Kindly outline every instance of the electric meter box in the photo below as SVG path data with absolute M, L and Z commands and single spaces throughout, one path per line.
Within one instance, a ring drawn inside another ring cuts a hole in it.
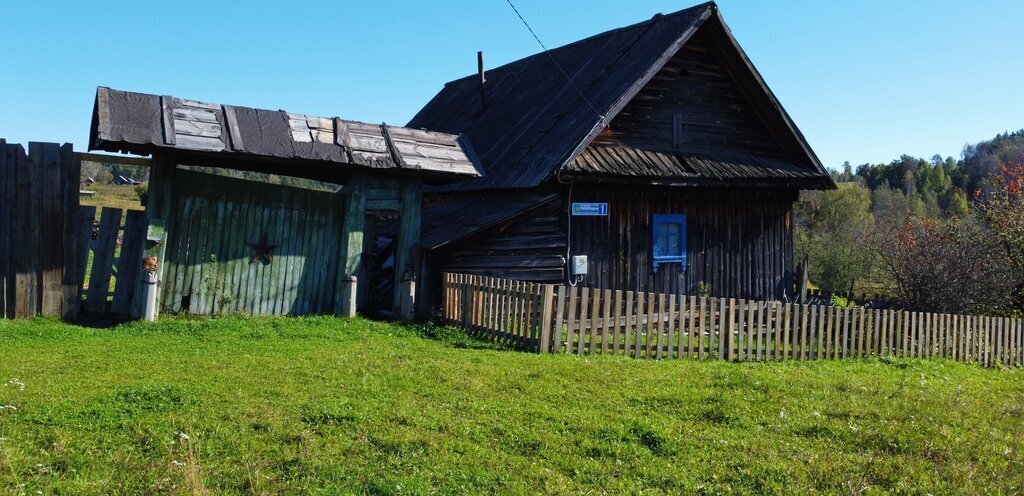
M 571 263 L 571 275 L 576 276 L 582 276 L 587 275 L 588 271 L 588 257 L 585 255 L 578 255 L 572 256 Z

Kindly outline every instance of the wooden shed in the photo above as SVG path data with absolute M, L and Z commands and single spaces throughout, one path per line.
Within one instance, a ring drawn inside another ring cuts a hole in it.
M 801 189 L 824 189 L 836 187 L 808 143 L 735 40 L 714 3 L 705 4 L 601 34 L 448 83 L 407 125 L 411 127 L 463 135 L 472 141 L 484 167 L 484 178 L 426 189 L 422 242 L 428 254 L 421 279 L 435 287 L 441 271 L 450 271 L 542 282 L 559 282 L 614 289 L 766 299 L 783 298 L 791 289 L 793 277 L 792 205 Z M 581 254 L 589 259 L 586 274 L 575 275 L 567 264 Z
M 423 184 L 438 185 L 480 177 L 472 149 L 466 138 L 451 134 L 292 113 L 202 102 L 178 98 L 98 88 L 92 121 L 90 147 L 95 150 L 152 155 L 144 255 L 158 260 L 160 307 L 165 311 L 199 313 L 243 312 L 262 315 L 323 313 L 352 314 L 357 306 L 399 315 L 411 315 L 410 289 L 416 265 Z M 225 170 L 258 172 L 320 181 L 317 189 L 273 184 L 223 175 Z M 392 222 L 384 256 L 379 256 L 375 225 Z M 373 291 L 359 291 L 382 273 L 389 279 L 375 286 L 391 293 L 374 298 Z M 135 298 L 135 316 L 141 309 L 141 298 Z

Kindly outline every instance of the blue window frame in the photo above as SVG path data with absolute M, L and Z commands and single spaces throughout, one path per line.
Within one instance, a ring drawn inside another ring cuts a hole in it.
M 685 271 L 687 261 L 686 242 L 686 214 L 653 214 L 652 232 L 653 270 L 657 272 L 659 265 L 667 263 L 680 263 Z

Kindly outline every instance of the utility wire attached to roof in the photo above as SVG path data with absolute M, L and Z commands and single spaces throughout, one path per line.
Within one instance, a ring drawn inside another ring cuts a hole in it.
M 515 13 L 547 55 L 555 66 L 592 111 L 599 117 L 601 126 L 605 124 L 605 117 L 591 102 L 568 74 L 557 61 L 536 33 L 524 18 L 511 0 L 506 0 Z

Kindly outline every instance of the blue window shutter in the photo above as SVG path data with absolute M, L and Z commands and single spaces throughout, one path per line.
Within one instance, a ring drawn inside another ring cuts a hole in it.
M 686 270 L 687 258 L 686 235 L 687 231 L 686 214 L 654 214 L 651 229 L 652 237 L 651 241 L 652 263 L 652 268 L 656 273 L 660 264 L 671 263 L 680 263 L 682 269 Z

